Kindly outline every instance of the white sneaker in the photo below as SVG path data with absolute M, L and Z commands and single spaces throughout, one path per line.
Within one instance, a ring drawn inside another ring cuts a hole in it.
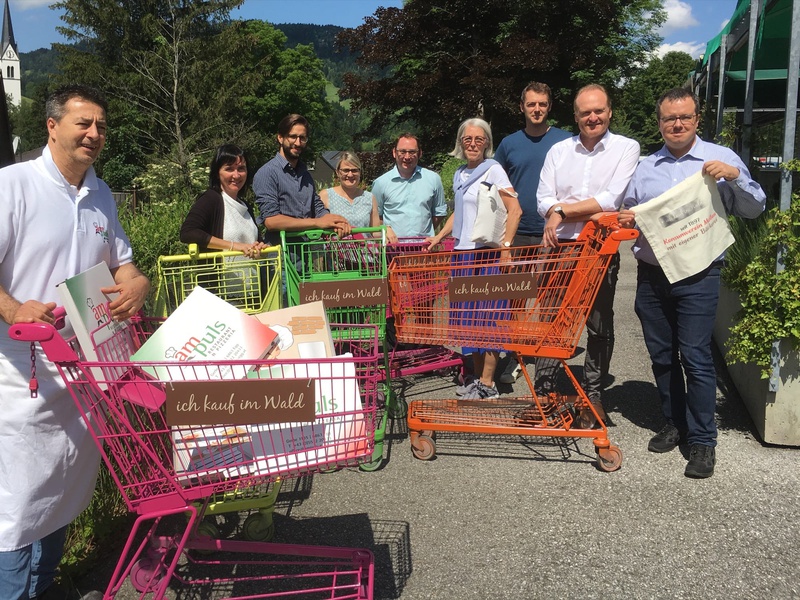
M 468 376 L 465 380 L 464 384 L 456 387 L 455 394 L 458 396 L 462 396 L 470 392 L 474 388 L 477 381 L 474 377 Z
M 488 387 L 479 380 L 476 380 L 475 384 L 472 390 L 462 396 L 462 400 L 478 400 L 498 398 L 499 394 L 495 386 Z

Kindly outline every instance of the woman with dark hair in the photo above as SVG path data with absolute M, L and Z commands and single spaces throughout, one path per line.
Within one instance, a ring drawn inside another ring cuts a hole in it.
M 186 244 L 194 243 L 198 245 L 202 253 L 211 250 L 236 251 L 255 258 L 266 245 L 261 240 L 252 208 L 239 198 L 247 183 L 248 176 L 246 160 L 242 148 L 232 144 L 225 144 L 218 147 L 211 162 L 209 175 L 210 187 L 196 199 L 185 219 L 180 232 L 180 240 Z

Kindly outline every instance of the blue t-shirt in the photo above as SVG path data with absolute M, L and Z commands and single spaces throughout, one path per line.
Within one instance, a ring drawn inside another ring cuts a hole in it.
M 371 192 L 365 191 L 354 199 L 353 202 L 337 193 L 333 187 L 327 189 L 328 197 L 328 206 L 331 213 L 340 215 L 346 218 L 353 228 L 363 228 L 370 227 L 373 204 L 373 196 Z
M 505 170 L 514 189 L 518 195 L 519 202 L 523 212 L 517 231 L 518 234 L 532 236 L 543 236 L 544 221 L 538 214 L 536 197 L 542 167 L 547 153 L 552 146 L 560 141 L 570 138 L 572 134 L 555 127 L 551 127 L 544 135 L 536 137 L 529 136 L 524 130 L 520 130 L 504 138 L 498 147 L 494 157 Z

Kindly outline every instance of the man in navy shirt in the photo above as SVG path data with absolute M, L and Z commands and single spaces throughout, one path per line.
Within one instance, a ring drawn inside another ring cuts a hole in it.
M 277 140 L 280 146 L 277 154 L 257 171 L 252 182 L 259 214 L 256 221 L 267 228 L 267 238 L 272 245 L 280 244 L 279 231 L 302 231 L 310 229 L 334 229 L 341 235 L 348 235 L 351 227 L 344 217 L 330 213 L 324 206 L 316 190 L 314 180 L 300 157 L 307 144 L 310 129 L 308 121 L 300 114 L 290 114 L 283 118 L 278 125 Z
M 505 170 L 514 189 L 519 195 L 519 202 L 523 212 L 516 234 L 512 243 L 514 246 L 540 245 L 543 235 L 544 221 L 537 211 L 537 191 L 542 167 L 548 151 L 555 143 L 571 137 L 571 133 L 549 125 L 547 121 L 552 102 L 552 92 L 547 84 L 531 81 L 522 92 L 520 102 L 520 110 L 525 119 L 525 127 L 503 139 L 498 147 L 494 157 Z M 500 383 L 514 383 L 521 371 L 521 367 L 512 358 L 498 379 Z

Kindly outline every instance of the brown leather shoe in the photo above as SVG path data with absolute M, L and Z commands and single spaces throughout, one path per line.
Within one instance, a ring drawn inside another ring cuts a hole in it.
M 600 422 L 598 422 L 593 412 L 587 405 L 579 411 L 577 420 L 579 427 L 583 429 L 588 429 L 599 428 L 602 426 Z M 598 400 L 591 400 L 592 405 L 603 423 L 607 423 L 608 419 L 601 402 Z

